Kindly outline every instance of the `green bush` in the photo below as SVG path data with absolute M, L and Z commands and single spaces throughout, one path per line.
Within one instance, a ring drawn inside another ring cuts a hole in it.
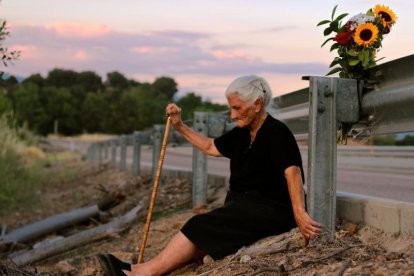
M 22 158 L 18 153 L 20 148 L 24 147 L 25 143 L 19 138 L 19 133 L 9 126 L 7 114 L 0 116 L 0 213 L 15 208 L 19 206 L 23 207 L 30 203 L 35 197 L 35 191 L 41 180 L 41 175 L 39 170 L 34 166 L 28 167 Z
M 27 168 L 19 155 L 12 150 L 5 150 L 0 157 L 0 211 L 4 211 L 26 206 L 35 200 L 35 191 L 39 184 L 41 179 L 40 171 L 39 171 L 34 167 Z

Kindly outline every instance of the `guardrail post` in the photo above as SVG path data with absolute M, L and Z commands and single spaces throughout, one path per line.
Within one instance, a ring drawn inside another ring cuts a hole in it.
M 337 127 L 339 123 L 345 123 L 352 124 L 358 121 L 359 116 L 358 89 L 358 85 L 356 79 L 346 79 L 323 77 L 310 77 L 309 91 L 310 95 L 309 116 L 308 178 L 307 176 L 308 209 L 311 216 L 328 230 L 330 239 L 334 238 L 335 229 L 336 207 L 336 180 L 337 158 Z
M 141 146 L 140 135 L 140 131 L 134 131 L 132 139 L 133 151 L 132 170 L 132 171 L 133 176 L 139 176 L 140 174 L 140 164 Z
M 109 145 L 108 141 L 105 141 L 104 143 L 103 141 L 104 151 L 103 157 L 105 161 L 107 161 L 109 153 L 108 147 L 109 149 Z
M 103 144 L 102 142 L 98 142 L 97 144 L 98 158 L 98 165 L 101 165 L 102 163 L 102 156 Z
M 93 156 L 92 158 L 94 163 L 97 163 L 98 161 L 98 144 L 96 143 L 94 143 L 93 146 L 92 150 L 93 149 L 92 157 Z
M 164 128 L 165 130 L 165 125 L 161 125 L 157 124 L 159 125 L 154 125 L 153 136 L 153 157 L 152 176 L 154 180 L 155 178 L 158 163 L 160 156 L 162 144 L 163 134 Z
M 111 140 L 111 163 L 112 167 L 115 167 L 116 165 L 116 159 L 117 145 L 117 141 L 118 140 L 115 139 Z
M 311 216 L 328 230 L 329 237 L 332 239 L 335 231 L 334 227 L 336 210 L 336 156 L 337 134 L 336 109 L 337 84 L 336 79 L 325 77 L 310 77 L 309 91 L 310 95 L 309 126 L 308 169 L 307 185 L 308 201 L 308 210 Z
M 126 170 L 127 152 L 127 137 L 126 135 L 122 135 L 120 139 L 120 171 L 124 171 Z
M 93 144 L 92 144 L 88 147 L 87 152 L 87 153 L 86 157 L 89 162 L 93 161 L 92 160 L 92 148 Z
M 207 156 L 201 151 L 193 147 L 193 189 L 192 193 L 193 197 L 193 206 L 198 206 L 207 204 Z M 208 135 L 208 113 L 204 112 L 194 112 L 194 123 L 193 127 L 195 131 L 203 135 Z

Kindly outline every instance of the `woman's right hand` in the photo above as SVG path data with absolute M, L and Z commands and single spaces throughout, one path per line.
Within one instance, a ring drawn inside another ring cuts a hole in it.
M 174 127 L 176 127 L 180 124 L 182 123 L 181 116 L 181 108 L 179 107 L 174 103 L 171 103 L 167 105 L 166 110 L 166 115 L 169 116 Z

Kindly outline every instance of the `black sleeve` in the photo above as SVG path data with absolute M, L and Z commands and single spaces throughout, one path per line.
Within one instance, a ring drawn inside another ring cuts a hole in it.
M 275 137 L 274 142 L 272 143 L 274 151 L 273 153 L 277 158 L 277 162 L 283 173 L 285 169 L 291 166 L 299 166 L 303 172 L 302 163 L 300 151 L 296 141 L 293 135 L 286 125 L 281 123 L 278 133 Z
M 235 151 L 236 147 L 235 148 L 235 143 L 237 139 L 238 128 L 233 128 L 233 129 L 221 136 L 215 139 L 214 138 L 214 143 L 217 149 L 220 153 L 221 155 L 230 159 L 231 159 Z

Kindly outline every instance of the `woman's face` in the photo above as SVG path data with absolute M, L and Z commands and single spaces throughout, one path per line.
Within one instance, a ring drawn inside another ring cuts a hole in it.
M 239 94 L 235 93 L 231 93 L 227 98 L 230 109 L 231 115 L 230 114 L 231 120 L 235 121 L 237 126 L 241 128 L 250 126 L 259 114 L 260 108 L 257 100 L 252 104 L 241 100 Z

